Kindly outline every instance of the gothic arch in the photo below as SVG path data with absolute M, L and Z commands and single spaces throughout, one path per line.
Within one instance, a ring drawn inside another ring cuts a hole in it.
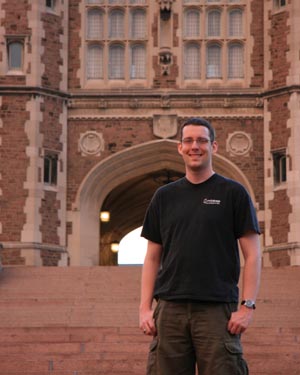
M 68 238 L 68 247 L 71 265 L 79 265 L 86 266 L 99 265 L 99 212 L 105 199 L 110 192 L 123 183 L 133 178 L 164 169 L 169 169 L 184 173 L 184 167 L 181 156 L 177 153 L 177 141 L 163 139 L 163 140 L 152 141 L 135 146 L 108 157 L 95 166 L 87 175 L 80 185 L 72 210 L 68 212 L 68 222 L 72 222 L 72 232 Z M 253 191 L 246 177 L 234 164 L 218 154 L 214 155 L 214 168 L 217 172 L 240 182 L 247 188 L 253 199 L 254 196 Z

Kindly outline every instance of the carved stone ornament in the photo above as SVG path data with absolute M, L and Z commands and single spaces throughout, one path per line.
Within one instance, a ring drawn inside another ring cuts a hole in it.
M 161 138 L 170 138 L 176 136 L 178 129 L 177 115 L 154 115 L 153 118 L 153 134 L 158 137 Z
M 171 107 L 170 96 L 168 95 L 162 95 L 161 97 L 160 104 L 161 108 L 169 108 Z
M 102 133 L 99 133 L 95 131 L 88 131 L 85 133 L 80 135 L 79 146 L 79 150 L 83 156 L 99 156 L 102 154 L 100 153 L 104 151 L 104 141 Z
M 163 11 L 170 11 L 173 3 L 175 1 L 173 0 L 159 0 L 160 9 Z
M 166 51 L 161 51 L 159 54 L 159 60 L 160 62 L 162 75 L 169 75 L 170 73 L 170 66 L 172 63 L 172 54 L 170 51 L 164 50 Z
M 160 10 L 160 14 L 161 20 L 165 21 L 169 21 L 171 16 L 171 9 L 173 1 L 174 0 L 159 0 Z
M 235 132 L 231 134 L 230 134 L 227 140 L 226 145 L 226 150 L 233 156 L 248 156 L 250 152 L 252 149 L 253 144 L 252 139 L 250 135 L 244 132 L 238 131 Z

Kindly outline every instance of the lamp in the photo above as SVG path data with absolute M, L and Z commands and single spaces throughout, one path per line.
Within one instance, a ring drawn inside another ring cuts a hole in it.
M 109 222 L 110 220 L 110 212 L 108 211 L 101 211 L 100 214 L 100 218 L 101 222 Z
M 116 242 L 112 242 L 110 246 L 111 250 L 113 253 L 117 253 L 119 250 L 119 242 L 114 241 Z

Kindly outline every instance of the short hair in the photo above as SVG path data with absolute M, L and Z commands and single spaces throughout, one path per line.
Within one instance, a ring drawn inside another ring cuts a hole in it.
M 215 139 L 216 135 L 215 130 L 211 124 L 210 123 L 210 122 L 205 119 L 201 117 L 192 117 L 194 118 L 190 118 L 184 122 L 181 126 L 181 140 L 183 136 L 183 131 L 184 127 L 189 125 L 202 126 L 206 127 L 209 131 L 209 136 L 212 143 Z

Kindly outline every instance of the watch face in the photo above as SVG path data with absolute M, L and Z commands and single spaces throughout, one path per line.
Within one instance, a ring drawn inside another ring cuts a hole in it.
M 245 303 L 243 303 L 246 307 L 255 309 L 255 302 L 251 300 L 247 300 L 243 301 Z

